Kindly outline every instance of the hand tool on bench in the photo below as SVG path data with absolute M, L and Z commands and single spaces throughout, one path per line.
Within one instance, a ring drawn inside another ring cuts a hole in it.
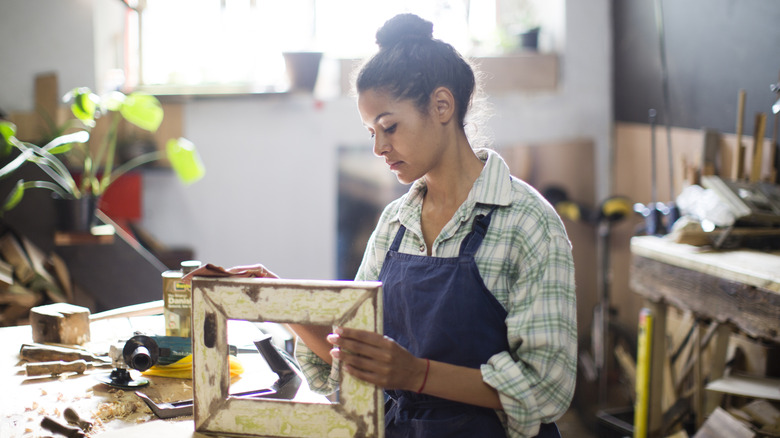
M 64 425 L 53 419 L 45 415 L 41 422 L 41 427 L 50 431 L 56 434 L 62 435 L 68 438 L 86 438 L 86 436 L 81 430 L 77 428 Z
M 83 360 L 76 360 L 68 362 L 60 361 L 38 362 L 25 364 L 25 369 L 27 376 L 31 377 L 34 376 L 57 375 L 67 373 L 71 373 L 84 374 L 88 368 L 92 368 L 92 363 L 89 363 Z
M 106 363 L 112 362 L 106 357 L 97 356 L 85 350 L 77 348 L 71 348 L 45 344 L 33 343 L 31 344 L 23 344 L 20 349 L 19 355 L 22 360 L 29 362 L 40 362 L 63 361 L 69 362 L 73 361 L 82 360 L 89 362 Z
M 301 384 L 302 380 L 291 364 L 292 359 L 285 359 L 277 348 L 273 345 L 271 335 L 267 335 L 254 343 L 260 353 L 261 353 L 271 369 L 278 377 L 274 384 L 269 388 L 245 392 L 230 394 L 230 397 L 268 398 L 290 400 L 294 398 Z M 139 391 L 134 393 L 142 399 L 157 417 L 163 419 L 192 415 L 193 413 L 194 400 L 188 400 L 166 403 L 156 403 Z
M 173 364 L 192 354 L 192 345 L 190 337 L 166 336 L 148 336 L 136 332 L 134 336 L 127 340 L 123 345 L 117 344 L 111 346 L 109 355 L 115 368 L 112 372 L 96 377 L 99 381 L 110 386 L 124 389 L 142 387 L 150 383 L 144 378 L 134 379 L 131 375 L 129 369 L 145 372 L 156 365 L 164 366 Z M 228 353 L 233 356 L 239 353 L 257 353 L 257 349 L 240 349 L 230 344 Z
M 84 431 L 87 432 L 92 429 L 93 423 L 83 419 L 80 416 L 72 407 L 67 407 L 63 413 L 64 417 L 68 423 L 76 425 Z

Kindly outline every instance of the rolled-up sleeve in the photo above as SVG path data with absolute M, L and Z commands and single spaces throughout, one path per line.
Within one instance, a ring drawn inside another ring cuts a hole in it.
M 297 360 L 301 367 L 301 371 L 306 379 L 312 391 L 319 394 L 327 395 L 334 392 L 338 382 L 336 367 L 332 367 L 320 358 L 307 347 L 299 338 L 296 343 L 295 354 Z
M 577 330 L 574 268 L 570 243 L 564 232 L 551 234 L 542 234 L 524 254 L 516 281 L 512 284 L 506 321 L 510 350 L 493 355 L 481 368 L 484 382 L 497 390 L 504 410 L 503 414 L 510 436 L 536 436 L 540 424 L 555 421 L 567 410 L 573 395 L 576 379 Z

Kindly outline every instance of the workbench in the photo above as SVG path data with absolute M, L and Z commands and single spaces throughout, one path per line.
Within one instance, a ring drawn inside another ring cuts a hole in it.
M 65 424 L 62 414 L 66 407 L 72 407 L 85 419 L 95 424 L 88 437 L 136 437 L 140 436 L 203 437 L 207 435 L 195 433 L 193 416 L 164 420 L 158 419 L 132 390 L 119 390 L 99 382 L 96 377 L 111 371 L 111 367 L 89 369 L 83 374 L 68 373 L 59 376 L 27 377 L 18 356 L 21 344 L 33 342 L 31 326 L 0 327 L 0 387 L 3 393 L 0 397 L 0 438 L 19 438 L 52 436 L 39 425 L 43 417 L 48 416 Z M 155 314 L 139 316 L 95 319 L 90 323 L 91 341 L 84 346 L 91 351 L 108 351 L 108 345 L 129 339 L 137 331 L 151 335 L 164 335 L 162 314 Z M 231 393 L 271 387 L 277 377 L 268 366 L 260 354 L 239 354 L 237 358 L 244 370 L 240 377 L 231 381 Z M 149 385 L 137 389 L 157 403 L 192 399 L 192 380 L 152 376 L 142 376 L 150 381 Z M 264 334 L 251 322 L 230 320 L 228 324 L 228 341 L 233 345 L 249 345 Z M 294 400 L 303 402 L 328 403 L 327 399 L 312 392 L 304 382 Z M 134 378 L 138 377 L 137 371 L 131 369 Z
M 648 417 L 648 437 L 659 436 L 664 426 L 664 408 L 675 401 L 663 398 L 669 397 L 667 381 L 669 372 L 668 353 L 667 312 L 670 306 L 694 314 L 697 320 L 708 322 L 709 330 L 693 330 L 695 354 L 700 354 L 700 346 L 707 343 L 705 339 L 712 339 L 711 349 L 715 351 L 707 365 L 710 371 L 709 382 L 722 377 L 724 372 L 726 351 L 731 333 L 738 332 L 757 340 L 780 343 L 780 252 L 764 252 L 746 249 L 722 251 L 676 243 L 668 239 L 652 236 L 638 236 L 631 239 L 632 264 L 630 270 L 630 285 L 632 290 L 642 296 L 654 319 L 651 335 L 650 391 Z M 692 396 L 692 403 L 699 422 L 720 403 L 718 395 L 704 390 L 704 377 L 701 373 L 701 361 L 697 361 L 693 367 L 694 378 L 699 382 Z

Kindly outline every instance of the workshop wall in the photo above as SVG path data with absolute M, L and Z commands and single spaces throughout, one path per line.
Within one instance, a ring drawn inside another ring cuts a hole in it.
M 777 95 L 770 91 L 770 84 L 778 83 L 780 67 L 780 6 L 776 0 L 691 0 L 682 2 L 662 1 L 663 9 L 669 92 L 670 114 L 672 126 L 694 129 L 709 128 L 728 133 L 735 133 L 738 91 L 745 88 L 747 95 L 745 113 L 745 132 L 753 133 L 753 115 L 757 112 L 768 112 Z M 659 43 L 654 7 L 658 0 L 614 1 L 615 105 L 615 120 L 622 122 L 648 123 L 648 109 L 653 108 L 658 112 L 659 125 L 665 121 Z

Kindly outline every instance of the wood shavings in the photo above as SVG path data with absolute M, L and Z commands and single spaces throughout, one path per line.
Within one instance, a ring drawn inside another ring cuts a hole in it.
M 126 394 L 124 391 L 116 389 L 108 392 L 112 394 L 113 400 L 100 404 L 97 409 L 93 414 L 93 418 L 101 424 L 105 423 L 113 419 L 118 419 L 137 423 L 147 421 L 152 412 L 148 408 L 138 397 L 131 393 Z

